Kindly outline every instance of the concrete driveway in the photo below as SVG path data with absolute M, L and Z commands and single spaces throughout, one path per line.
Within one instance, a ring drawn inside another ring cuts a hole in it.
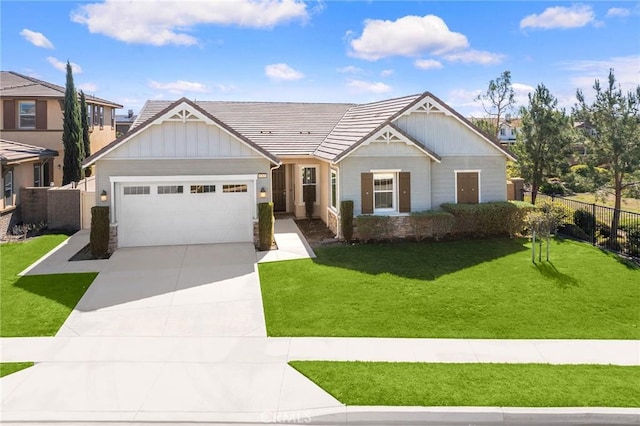
M 266 336 L 266 332 L 254 246 L 249 243 L 220 244 L 127 248 L 117 250 L 85 294 L 56 336 L 173 336 L 180 337 L 203 336 Z

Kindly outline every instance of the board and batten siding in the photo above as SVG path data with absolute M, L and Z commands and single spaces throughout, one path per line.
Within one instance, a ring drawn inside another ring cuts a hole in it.
M 472 170 L 480 170 L 480 202 L 501 201 L 506 201 L 507 197 L 506 190 L 506 158 L 502 156 L 451 156 L 443 157 L 440 164 L 434 163 L 431 168 L 432 204 L 434 209 L 439 209 L 442 203 L 454 203 L 456 195 L 455 178 L 455 171 Z
M 113 195 L 110 186 L 110 176 L 185 176 L 190 175 L 194 176 L 255 174 L 262 173 L 270 174 L 270 162 L 262 157 L 241 159 L 164 159 L 142 160 L 120 160 L 108 159 L 98 160 L 96 166 L 97 173 L 96 182 L 96 205 L 109 205 L 109 199 L 106 203 L 100 201 L 100 194 L 102 190 L 106 190 L 110 199 Z M 268 194 L 271 194 L 269 177 L 256 179 L 256 198 L 259 202 L 270 201 L 270 195 L 264 199 L 259 199 L 259 190 L 264 187 Z
M 257 152 L 236 138 L 217 126 L 207 124 L 203 122 L 189 122 L 185 123 L 173 121 L 167 121 L 159 125 L 154 125 L 134 136 L 128 141 L 107 155 L 110 159 L 120 158 L 124 159 L 139 158 L 229 158 L 262 157 Z
M 362 215 L 361 198 L 361 173 L 366 173 L 372 170 L 397 170 L 411 173 L 411 211 L 431 210 L 431 187 L 430 180 L 432 163 L 431 159 L 415 148 L 402 143 L 373 143 L 357 150 L 339 163 L 339 191 L 341 200 L 352 200 L 354 204 L 354 216 Z M 391 156 L 391 152 L 396 152 L 404 150 L 403 146 L 410 150 L 412 154 L 403 156 Z M 385 155 L 381 145 L 385 146 L 389 149 Z M 362 155 L 370 153 L 374 155 L 368 156 Z
M 455 156 L 459 155 L 470 156 L 503 156 L 498 149 L 482 138 L 455 118 L 442 113 L 434 112 L 429 113 L 417 111 L 407 116 L 400 117 L 395 123 L 399 128 L 419 141 L 434 152 L 441 156 Z

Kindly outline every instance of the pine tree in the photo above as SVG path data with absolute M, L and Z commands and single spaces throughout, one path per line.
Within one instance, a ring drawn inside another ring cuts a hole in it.
M 522 117 L 522 131 L 518 134 L 518 138 L 513 150 L 518 156 L 517 166 L 521 174 L 532 186 L 532 200 L 534 204 L 540 186 L 549 177 L 559 175 L 563 167 L 568 166 L 569 146 L 573 139 L 573 130 L 570 119 L 564 112 L 557 109 L 557 100 L 543 84 L 539 84 L 534 92 L 529 94 L 529 106 L 521 108 L 520 113 Z
M 66 86 L 64 103 L 63 124 L 63 134 L 62 138 L 64 150 L 63 179 L 62 184 L 66 185 L 72 182 L 77 182 L 85 176 L 82 167 L 82 162 L 84 158 L 84 147 L 81 121 L 81 117 L 77 94 L 74 83 L 71 65 L 67 60 L 66 71 Z

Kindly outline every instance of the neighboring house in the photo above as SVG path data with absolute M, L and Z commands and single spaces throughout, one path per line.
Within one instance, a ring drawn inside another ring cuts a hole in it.
M 515 143 L 517 139 L 517 134 L 521 131 L 522 123 L 521 118 L 512 118 L 510 114 L 506 114 L 504 119 L 500 120 L 498 133 L 497 136 L 498 141 L 505 146 L 509 146 Z M 494 127 L 496 123 L 496 118 L 478 118 L 472 117 L 468 120 L 475 124 L 476 124 L 480 121 L 489 121 Z
M 338 104 L 233 102 L 193 102 L 184 98 L 174 102 L 148 100 L 130 131 L 87 159 L 84 166 L 96 165 L 96 195 L 104 193 L 104 200 L 96 199 L 98 205 L 110 206 L 112 226 L 119 247 L 134 246 L 253 241 L 257 202 L 273 201 L 275 211 L 288 212 L 300 218 L 305 216 L 305 197 L 313 197 L 315 212 L 334 232 L 339 233 L 339 212 L 341 200 L 354 201 L 354 215 L 372 214 L 393 216 L 399 224 L 412 211 L 438 209 L 445 202 L 473 203 L 506 200 L 506 163 L 513 155 L 432 94 L 427 93 L 360 105 Z
M 0 236 L 5 235 L 7 231 L 17 220 L 16 210 L 20 202 L 20 187 L 43 186 L 47 184 L 45 179 L 50 173 L 54 159 L 59 155 L 56 151 L 41 147 L 0 139 L 0 185 L 3 189 L 3 196 L 0 205 Z
M 39 183 L 44 186 L 49 186 L 52 181 L 56 185 L 62 184 L 63 148 L 62 144 L 63 122 L 63 107 L 65 88 L 11 71 L 1 71 L 0 76 L 0 116 L 2 120 L 0 131 L 0 137 L 4 139 L 47 148 L 59 152 L 48 172 Z M 113 102 L 87 95 L 88 116 L 90 117 L 90 139 L 92 152 L 96 152 L 116 138 L 115 121 L 115 110 L 123 106 Z
M 137 115 L 134 115 L 133 110 L 129 109 L 127 115 L 116 115 L 116 134 L 118 137 L 123 135 L 127 133 L 132 124 L 136 121 Z

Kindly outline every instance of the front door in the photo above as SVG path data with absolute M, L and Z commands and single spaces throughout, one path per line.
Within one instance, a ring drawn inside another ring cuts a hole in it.
M 274 207 L 274 212 L 282 212 L 286 211 L 286 196 L 285 165 L 281 165 L 280 167 L 272 171 L 272 195 Z
M 477 172 L 457 172 L 457 202 L 463 204 L 475 204 L 479 202 L 479 180 Z

